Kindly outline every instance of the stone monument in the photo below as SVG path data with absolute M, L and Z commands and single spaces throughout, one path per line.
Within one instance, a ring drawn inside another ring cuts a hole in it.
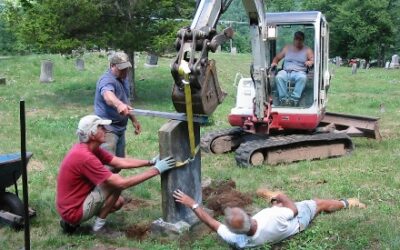
M 178 235 L 189 229 L 198 222 L 198 219 L 192 210 L 180 204 L 176 203 L 172 196 L 174 190 L 179 189 L 195 199 L 197 203 L 202 204 L 201 175 L 201 154 L 198 150 L 193 158 L 192 155 L 189 140 L 188 126 L 187 122 L 175 120 L 171 120 L 162 126 L 159 131 L 159 147 L 161 159 L 168 156 L 173 156 L 177 162 L 180 162 L 181 166 L 164 173 L 161 177 L 162 208 L 163 214 L 161 218 L 153 222 L 151 228 L 152 234 L 170 235 Z M 194 122 L 194 131 L 195 143 L 197 146 L 200 142 L 200 125 Z
M 336 56 L 335 60 L 337 68 L 338 67 L 340 67 L 341 63 L 341 57 L 337 56 Z
M 40 81 L 42 83 L 48 83 L 53 82 L 53 62 L 50 60 L 42 60 L 41 66 Z
M 385 64 L 385 69 L 389 69 L 390 65 L 390 63 L 388 60 Z
M 146 59 L 146 61 L 144 65 L 146 68 L 157 67 L 158 67 L 158 56 L 154 54 L 150 53 L 149 53 Z
M 77 58 L 75 62 L 75 66 L 78 71 L 83 71 L 85 69 L 84 60 L 81 58 Z
M 236 55 L 237 53 L 237 48 L 235 47 L 231 47 L 231 53 L 232 55 Z
M 357 72 L 357 63 L 353 63 L 352 66 L 352 75 L 356 74 Z
M 392 56 L 392 60 L 390 64 L 390 68 L 395 69 L 399 69 L 400 67 L 399 60 L 399 56 L 396 54 Z

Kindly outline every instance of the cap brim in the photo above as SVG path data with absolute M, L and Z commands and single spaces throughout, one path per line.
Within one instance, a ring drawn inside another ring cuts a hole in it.
M 124 63 L 116 64 L 116 67 L 120 70 L 122 70 L 126 68 L 131 68 L 132 66 L 130 62 L 126 62 Z

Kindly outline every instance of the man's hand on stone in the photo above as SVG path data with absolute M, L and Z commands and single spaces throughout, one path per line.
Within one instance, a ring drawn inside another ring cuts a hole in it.
M 170 156 L 161 160 L 157 160 L 154 167 L 157 168 L 160 173 L 161 174 L 168 170 L 173 168 L 176 167 L 176 162 L 174 158 Z
M 133 109 L 133 108 L 126 104 L 121 102 L 122 103 L 118 104 L 117 108 L 117 112 L 122 115 L 125 116 L 129 115 L 131 110 Z
M 192 198 L 181 191 L 181 190 L 178 189 L 174 191 L 173 196 L 175 199 L 175 201 L 184 205 L 187 207 L 192 208 L 196 203 Z

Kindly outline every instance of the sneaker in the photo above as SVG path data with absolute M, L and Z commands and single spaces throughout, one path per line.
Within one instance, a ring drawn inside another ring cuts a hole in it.
M 262 198 L 263 198 L 269 202 L 271 202 L 271 200 L 279 194 L 282 192 L 276 191 L 272 191 L 265 188 L 259 188 L 256 192 L 257 196 L 261 197 Z
M 287 98 L 284 98 L 280 99 L 280 105 L 283 106 L 289 106 L 290 104 L 289 100 Z
M 351 198 L 347 199 L 348 204 L 348 208 L 366 208 L 366 205 L 362 203 L 356 198 Z
M 76 225 L 68 224 L 70 223 L 63 221 L 65 220 L 60 220 L 60 225 L 62 229 L 63 233 L 70 234 L 74 233 L 79 226 L 80 225 Z
M 97 236 L 100 236 L 108 238 L 117 238 L 125 235 L 124 234 L 124 233 L 120 231 L 114 230 L 110 228 L 107 226 L 103 226 L 102 228 L 96 231 L 92 230 L 93 234 Z

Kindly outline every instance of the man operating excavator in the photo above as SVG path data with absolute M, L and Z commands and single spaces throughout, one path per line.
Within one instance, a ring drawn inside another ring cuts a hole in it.
M 314 62 L 314 55 L 312 49 L 304 45 L 305 36 L 303 32 L 297 31 L 294 35 L 293 45 L 286 45 L 281 52 L 276 55 L 271 63 L 271 67 L 276 67 L 280 60 L 284 59 L 283 70 L 279 71 L 275 78 L 277 85 L 278 94 L 280 105 L 287 106 L 298 106 L 303 90 L 304 90 L 307 78 L 306 74 L 307 68 L 312 66 Z M 294 90 L 290 93 L 288 92 L 288 88 L 287 84 L 289 80 L 295 82 Z

